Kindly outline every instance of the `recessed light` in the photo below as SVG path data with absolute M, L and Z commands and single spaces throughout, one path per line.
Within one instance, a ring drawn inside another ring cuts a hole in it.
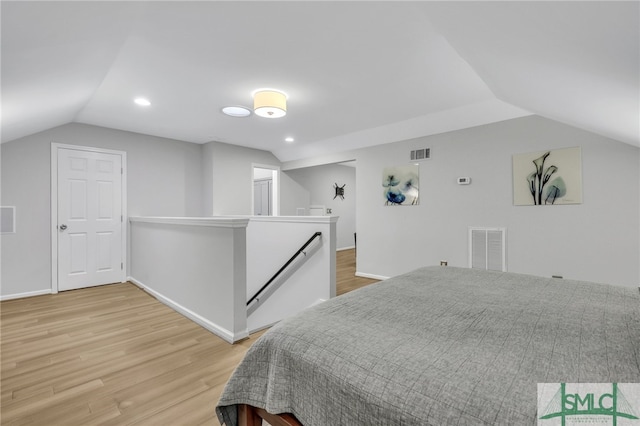
M 151 105 L 150 101 L 144 98 L 137 98 L 133 100 L 137 105 L 144 106 L 149 106 Z
M 229 116 L 236 117 L 246 117 L 250 115 L 251 111 L 247 108 L 239 106 L 229 106 L 227 107 L 223 107 L 222 110 L 223 113 Z
M 294 138 L 292 137 L 289 137 L 285 138 L 285 141 L 290 143 L 293 142 L 294 142 Z

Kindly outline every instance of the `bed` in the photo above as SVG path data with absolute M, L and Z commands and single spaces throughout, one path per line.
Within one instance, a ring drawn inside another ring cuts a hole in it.
M 228 382 L 215 409 L 220 422 L 229 426 L 251 423 L 259 413 L 284 414 L 282 424 L 301 424 L 305 426 L 350 425 L 532 425 L 537 423 L 537 383 L 640 383 L 640 289 L 585 282 L 444 266 L 422 268 L 351 292 L 308 309 L 275 325 L 252 346 Z

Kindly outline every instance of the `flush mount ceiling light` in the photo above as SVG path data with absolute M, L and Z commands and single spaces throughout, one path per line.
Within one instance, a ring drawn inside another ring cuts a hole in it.
M 137 105 L 144 106 L 149 106 L 151 105 L 150 101 L 144 98 L 138 97 L 140 98 L 135 98 L 134 101 Z
M 279 118 L 286 115 L 286 104 L 287 96 L 282 92 L 272 89 L 259 89 L 253 93 L 254 99 L 254 111 L 257 116 L 268 118 Z
M 239 106 L 230 106 L 222 108 L 222 112 L 225 114 L 229 116 L 236 117 L 246 117 L 250 115 L 251 111 L 247 108 Z

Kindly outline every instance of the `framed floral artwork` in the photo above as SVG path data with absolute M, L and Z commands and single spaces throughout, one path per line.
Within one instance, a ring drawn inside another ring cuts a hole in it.
M 581 147 L 574 147 L 513 155 L 513 205 L 545 205 L 582 204 L 582 198 Z
M 387 167 L 383 169 L 382 183 L 385 205 L 392 206 L 396 206 L 419 205 L 419 165 L 412 164 L 393 167 Z

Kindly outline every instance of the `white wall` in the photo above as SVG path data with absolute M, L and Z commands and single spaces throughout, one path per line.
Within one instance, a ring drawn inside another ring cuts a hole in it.
M 288 216 L 293 216 L 297 215 L 297 208 L 305 208 L 306 213 L 308 216 L 308 207 L 311 203 L 310 192 L 298 182 L 291 178 L 287 172 L 281 172 L 281 211 L 281 215 Z
M 566 278 L 633 286 L 640 285 L 640 149 L 540 117 L 532 116 L 454 132 L 370 148 L 357 151 L 357 231 L 358 239 L 357 268 L 359 273 L 382 276 L 393 276 L 424 265 L 437 264 L 442 258 L 455 266 L 467 266 L 467 234 L 469 226 L 507 227 L 507 263 L 509 271 L 545 276 L 562 275 Z M 582 147 L 583 205 L 512 206 L 512 154 L 575 146 Z M 384 167 L 406 164 L 410 149 L 430 147 L 432 158 L 420 164 L 420 206 L 384 207 L 380 175 Z M 457 176 L 471 176 L 471 186 L 456 185 Z
M 251 214 L 253 163 L 280 167 L 280 162 L 269 152 L 214 142 L 202 145 L 77 123 L 71 123 L 0 145 L 2 205 L 16 205 L 18 233 L 1 236 L 0 297 L 8 295 L 47 292 L 51 286 L 50 219 L 50 146 L 51 142 L 127 151 L 128 216 L 151 216 L 184 217 L 235 214 Z M 289 178 L 281 179 L 281 191 L 292 193 L 287 189 L 295 185 Z M 285 195 L 285 204 L 292 198 Z
M 160 300 L 229 342 L 234 342 L 247 336 L 246 295 L 246 230 L 248 219 L 236 218 L 131 218 L 131 273 L 129 279 L 148 291 Z
M 127 151 L 128 173 L 127 203 L 129 215 L 180 216 L 197 216 L 202 214 L 202 198 L 201 145 L 88 125 L 74 123 L 65 125 L 0 145 L 1 155 L 1 165 L 2 205 L 15 205 L 18 233 L 2 235 L 2 264 L 0 296 L 49 290 L 51 286 L 50 219 L 50 159 L 52 142 Z
M 271 285 L 272 290 L 266 290 L 261 299 L 250 306 L 251 311 L 246 322 L 250 333 L 263 328 L 292 315 L 322 300 L 326 300 L 336 295 L 336 217 L 273 217 L 257 216 L 250 219 L 247 229 L 247 300 L 253 297 L 269 280 L 315 232 L 322 232 L 321 236 L 312 242 L 305 250 L 305 254 L 298 257 Z
M 358 272 L 389 277 L 445 258 L 452 265 L 467 266 L 467 226 L 504 226 L 508 228 L 508 267 L 511 271 L 638 286 L 640 282 L 640 149 L 540 117 L 532 116 L 489 125 L 283 165 L 283 170 L 357 159 L 356 225 L 358 236 Z M 128 162 L 128 207 L 130 216 L 192 216 L 216 214 L 251 214 L 252 163 L 281 165 L 270 153 L 215 142 L 201 145 L 81 124 L 68 124 L 1 145 L 1 204 L 17 206 L 17 234 L 2 235 L 0 296 L 50 290 L 50 143 L 55 142 L 126 151 Z M 574 146 L 582 146 L 584 203 L 576 206 L 516 207 L 512 205 L 511 154 Z M 407 163 L 408 150 L 426 147 L 432 148 L 432 159 L 421 164 L 421 204 L 416 207 L 391 208 L 383 206 L 380 184 L 382 169 L 387 166 Z M 281 182 L 281 215 L 295 215 L 295 208 L 311 203 L 310 193 L 283 172 Z M 457 176 L 470 176 L 474 181 L 469 187 L 454 184 Z
M 253 173 L 253 165 L 256 164 L 276 167 L 280 167 L 280 161 L 269 152 L 217 142 L 209 142 L 203 146 L 203 187 L 204 215 L 253 215 L 252 207 Z
M 253 178 L 255 182 L 255 180 L 268 179 L 272 179 L 273 177 L 274 170 L 255 167 L 253 171 Z
M 305 207 L 308 215 L 309 205 L 322 205 L 332 210 L 331 215 L 340 217 L 337 223 L 337 249 L 354 247 L 354 234 L 356 230 L 356 191 L 355 168 L 337 164 L 319 166 L 295 170 L 290 170 L 285 173 L 309 192 L 309 203 L 298 207 Z M 339 186 L 346 185 L 344 199 L 335 196 L 334 184 Z
M 228 341 L 235 342 L 251 332 L 267 327 L 318 302 L 336 296 L 335 217 L 228 217 L 190 218 L 131 217 L 131 271 L 129 279 L 171 307 Z M 283 273 L 247 308 L 247 303 L 315 232 L 321 233 Z

